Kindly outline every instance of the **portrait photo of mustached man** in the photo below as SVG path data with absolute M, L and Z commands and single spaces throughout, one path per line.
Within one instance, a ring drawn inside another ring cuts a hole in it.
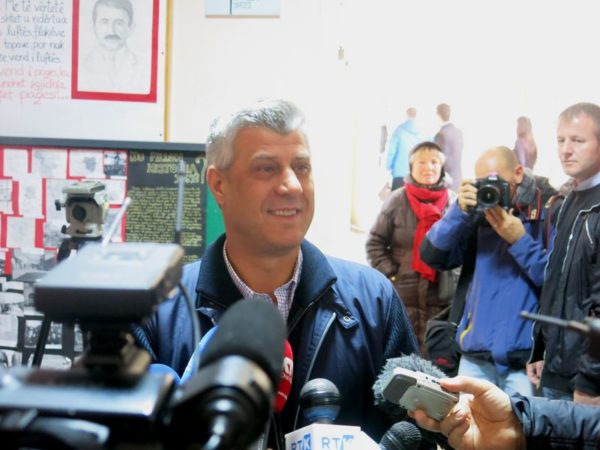
M 153 0 L 134 1 L 126 0 L 80 0 L 79 20 L 78 73 L 78 90 L 92 92 L 145 94 L 150 91 L 152 19 Z

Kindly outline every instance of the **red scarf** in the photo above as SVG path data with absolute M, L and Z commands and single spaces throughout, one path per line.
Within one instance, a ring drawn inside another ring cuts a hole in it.
M 421 243 L 426 234 L 433 225 L 436 222 L 441 218 L 442 213 L 448 202 L 448 191 L 446 188 L 439 190 L 432 190 L 420 187 L 407 183 L 405 186 L 406 192 L 410 205 L 418 220 L 413 242 L 413 252 L 412 269 L 424 278 L 433 282 L 436 280 L 436 271 L 430 267 L 421 260 L 419 249 Z

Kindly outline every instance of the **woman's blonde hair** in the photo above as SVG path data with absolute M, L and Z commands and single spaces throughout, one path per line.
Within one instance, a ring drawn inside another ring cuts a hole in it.
M 426 141 L 416 145 L 412 150 L 411 148 L 409 159 L 409 163 L 412 167 L 412 164 L 417 157 L 419 152 L 426 151 L 436 151 L 440 154 L 438 156 L 440 160 L 442 167 L 445 163 L 445 156 L 443 152 L 439 146 L 435 143 L 430 141 Z

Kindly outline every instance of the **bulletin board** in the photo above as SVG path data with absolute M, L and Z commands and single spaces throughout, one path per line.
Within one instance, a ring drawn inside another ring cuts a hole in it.
M 204 251 L 207 232 L 206 158 L 204 144 L 188 144 L 118 141 L 101 141 L 8 137 L 0 137 L 0 366 L 27 364 L 33 355 L 43 316 L 34 309 L 33 286 L 37 280 L 56 265 L 58 249 L 68 236 L 61 232 L 67 222 L 64 208 L 56 210 L 55 200 L 64 201 L 63 188 L 82 180 L 94 180 L 103 183 L 108 196 L 109 212 L 103 228 L 108 231 L 126 196 L 132 200 L 125 217 L 118 228 L 112 242 L 174 242 L 177 194 L 179 182 L 178 167 L 181 159 L 185 160 L 184 205 L 182 240 L 186 262 L 196 260 Z M 83 348 L 79 330 L 52 323 L 42 364 L 47 367 L 69 367 L 73 358 Z
M 1 0 L 0 6 L 0 133 L 13 136 L 54 138 L 152 141 L 164 141 L 165 121 L 165 81 L 167 0 L 123 0 L 122 7 L 114 7 L 115 2 L 106 3 L 102 0 Z

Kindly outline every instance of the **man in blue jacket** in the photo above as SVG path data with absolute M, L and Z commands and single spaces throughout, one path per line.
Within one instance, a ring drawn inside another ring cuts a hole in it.
M 273 435 L 281 436 L 303 425 L 298 399 L 300 390 L 308 380 L 321 377 L 331 380 L 338 388 L 343 399 L 337 422 L 341 424 L 358 425 L 377 441 L 392 423 L 374 407 L 371 388 L 387 358 L 418 352 L 418 345 L 405 310 L 391 283 L 379 272 L 368 267 L 325 256 L 304 238 L 313 217 L 314 193 L 310 150 L 304 128 L 304 118 L 295 105 L 286 101 L 263 101 L 213 122 L 207 142 L 207 183 L 223 214 L 226 233 L 206 249 L 203 259 L 185 267 L 182 283 L 194 296 L 202 335 L 214 326 L 227 308 L 237 301 L 270 301 L 276 305 L 288 324 L 288 338 L 294 352 L 294 369 L 292 389 L 283 411 L 272 423 Z M 135 330 L 136 341 L 150 352 L 155 362 L 170 365 L 181 375 L 197 344 L 192 338 L 192 326 L 182 295 L 178 294 L 160 305 L 159 310 L 144 327 Z M 279 439 L 271 439 L 273 449 Z
M 556 192 L 545 179 L 531 175 L 519 164 L 513 152 L 506 147 L 497 147 L 486 151 L 476 160 L 475 173 L 479 181 L 490 177 L 509 184 L 503 188 L 498 187 L 499 191 L 508 190 L 503 208 L 499 204 L 490 208 L 482 208 L 481 196 L 474 180 L 464 180 L 459 190 L 457 201 L 443 218 L 435 224 L 426 236 L 420 248 L 423 261 L 438 270 L 447 270 L 463 265 L 454 302 L 466 305 L 456 335 L 462 353 L 458 374 L 486 379 L 509 393 L 533 394 L 533 387 L 527 376 L 525 368 L 531 347 L 531 323 L 520 318 L 520 310 L 536 311 L 547 258 L 545 243 L 549 228 L 545 227 L 546 202 Z

